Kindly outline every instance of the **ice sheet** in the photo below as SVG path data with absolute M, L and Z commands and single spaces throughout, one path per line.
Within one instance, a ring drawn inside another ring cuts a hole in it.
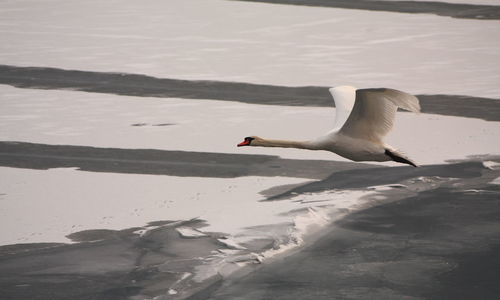
M 302 239 L 311 232 L 317 230 L 351 210 L 375 199 L 362 197 L 374 193 L 374 189 L 358 190 L 335 190 L 296 196 L 288 201 L 259 201 L 265 198 L 258 192 L 277 185 L 303 183 L 309 179 L 273 177 L 248 177 L 228 179 L 176 177 L 170 176 L 115 174 L 85 172 L 69 168 L 60 168 L 43 171 L 0 167 L 1 180 L 0 185 L 0 227 L 8 229 L 0 231 L 0 245 L 18 243 L 47 242 L 70 242 L 65 236 L 72 233 L 92 229 L 112 229 L 119 230 L 134 227 L 142 227 L 151 221 L 202 219 L 209 225 L 197 230 L 181 227 L 178 232 L 188 239 L 203 236 L 203 232 L 219 232 L 229 235 L 219 241 L 232 249 L 246 249 L 240 244 L 259 238 L 279 238 L 268 231 L 260 231 L 254 228 L 283 224 L 291 224 L 282 243 L 275 249 L 262 254 L 261 258 L 265 259 L 302 244 Z M 136 234 L 145 234 L 144 230 L 138 230 Z
M 111 95 L 69 91 L 20 89 L 0 85 L 2 100 L 0 112 L 0 140 L 53 144 L 122 148 L 159 149 L 227 153 L 279 155 L 285 158 L 306 159 L 346 160 L 329 152 L 271 148 L 235 147 L 245 136 L 256 135 L 263 137 L 300 140 L 314 138 L 330 130 L 333 125 L 334 108 L 274 106 L 247 104 L 210 100 L 167 99 Z M 486 154 L 499 154 L 500 123 L 474 119 L 426 114 L 398 113 L 395 127 L 388 137 L 388 143 L 404 151 L 419 164 L 441 163 L 450 159 L 462 159 L 469 155 Z
M 298 205 L 288 201 L 274 202 L 259 202 L 263 197 L 258 192 L 276 185 L 305 182 L 307 179 L 272 177 L 274 178 L 250 177 L 230 179 L 198 178 L 183 178 L 168 176 L 112 174 L 84 172 L 72 169 L 53 169 L 45 171 L 7 168 L 0 167 L 1 180 L 0 185 L 0 226 L 5 229 L 0 232 L 0 245 L 15 243 L 38 242 L 68 242 L 65 236 L 71 233 L 89 229 L 122 229 L 145 225 L 149 222 L 163 220 L 188 220 L 194 218 L 206 220 L 210 225 L 202 230 L 236 234 L 245 227 L 286 222 L 287 218 L 279 215 L 294 208 Z
M 181 79 L 202 79 L 299 86 L 311 85 L 330 86 L 348 84 L 360 87 L 392 87 L 416 93 L 469 95 L 500 98 L 500 21 L 467 20 L 424 14 L 410 14 L 282 5 L 219 0 L 153 0 L 146 3 L 134 1 L 69 1 L 61 0 L 45 1 L 27 0 L 23 1 L 4 1 L 0 3 L 0 32 L 2 39 L 0 46 L 0 64 L 55 67 L 81 70 L 126 72 Z

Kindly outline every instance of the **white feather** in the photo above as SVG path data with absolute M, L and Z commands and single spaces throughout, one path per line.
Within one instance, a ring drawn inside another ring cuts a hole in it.
M 331 88 L 329 90 L 334 100 L 335 106 L 335 121 L 334 126 L 332 131 L 338 131 L 344 124 L 350 115 L 353 108 L 355 102 L 356 92 L 356 88 L 349 86 L 341 86 L 337 87 Z
M 395 116 L 398 107 L 415 112 L 420 112 L 420 107 L 419 102 L 416 97 L 403 92 L 391 89 L 384 89 L 362 89 L 356 90 L 356 98 L 354 106 L 349 117 L 340 130 L 340 133 L 355 138 L 364 139 L 376 142 L 381 142 L 383 138 L 392 128 L 394 124 Z

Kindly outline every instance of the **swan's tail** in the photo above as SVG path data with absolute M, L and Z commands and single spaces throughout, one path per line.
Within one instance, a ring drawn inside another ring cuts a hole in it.
M 400 151 L 394 149 L 390 149 L 386 148 L 385 151 L 385 155 L 389 156 L 392 160 L 400 163 L 404 163 L 410 165 L 414 167 L 418 167 L 418 165 L 404 154 Z

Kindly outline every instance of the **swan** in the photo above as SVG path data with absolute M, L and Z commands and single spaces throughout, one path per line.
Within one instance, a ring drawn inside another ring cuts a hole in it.
M 335 101 L 336 111 L 334 128 L 325 134 L 314 139 L 305 141 L 297 141 L 266 139 L 256 136 L 245 137 L 243 142 L 237 144 L 238 147 L 247 146 L 293 148 L 315 150 L 326 150 L 337 154 L 345 158 L 355 161 L 393 161 L 417 167 L 417 164 L 402 152 L 383 142 L 383 139 L 392 128 L 398 107 L 416 113 L 420 113 L 420 105 L 417 97 L 398 90 L 386 88 L 379 88 L 357 89 L 351 86 L 341 86 L 328 89 Z

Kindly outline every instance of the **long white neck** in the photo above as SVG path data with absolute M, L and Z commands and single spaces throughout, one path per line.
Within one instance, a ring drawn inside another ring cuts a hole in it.
M 264 139 L 260 138 L 260 139 L 253 142 L 252 141 L 252 146 L 270 147 L 293 148 L 301 149 L 318 150 L 318 148 L 313 142 L 309 141 L 298 141 L 282 140 L 268 139 Z

